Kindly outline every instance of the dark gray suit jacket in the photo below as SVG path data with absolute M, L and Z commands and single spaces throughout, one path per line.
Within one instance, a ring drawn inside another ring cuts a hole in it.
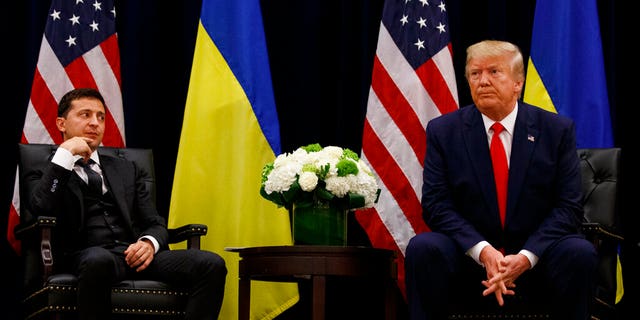
M 78 175 L 49 161 L 43 163 L 41 167 L 28 169 L 21 176 L 21 184 L 26 182 L 28 201 L 22 203 L 27 203 L 27 208 L 32 214 L 40 216 L 57 216 L 57 227 L 56 240 L 62 242 L 66 254 L 82 248 L 81 236 L 84 226 L 85 216 L 81 184 L 84 183 Z M 120 158 L 101 154 L 99 150 L 100 164 L 107 184 L 125 221 L 124 226 L 127 236 L 132 242 L 144 235 L 151 235 L 157 240 L 162 248 L 167 248 L 168 233 L 165 220 L 157 212 L 153 195 L 145 181 L 145 177 L 149 174 L 130 161 Z

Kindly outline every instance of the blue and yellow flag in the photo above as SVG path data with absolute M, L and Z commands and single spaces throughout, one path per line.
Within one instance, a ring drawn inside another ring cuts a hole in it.
M 537 0 L 533 28 L 530 58 L 528 62 L 524 94 L 524 101 L 572 118 L 576 123 L 577 148 L 606 148 L 613 147 L 613 136 L 602 46 L 596 0 L 569 0 L 565 1 Z M 624 293 L 620 261 L 618 256 L 616 304 L 620 301 Z
M 224 251 L 226 247 L 288 245 L 292 243 L 288 213 L 260 196 L 261 172 L 264 165 L 274 160 L 281 148 L 278 118 L 273 93 L 260 5 L 258 0 L 203 0 L 176 166 L 168 223 L 171 228 L 188 223 L 203 223 L 208 225 L 209 231 L 202 243 L 202 248 L 221 254 L 227 263 L 228 272 L 224 300 L 219 319 L 238 319 L 238 254 Z M 297 285 L 293 283 L 261 282 L 253 281 L 251 293 L 251 319 L 273 319 L 299 300 Z
M 533 28 L 530 58 L 528 63 L 524 101 L 572 118 L 576 124 L 578 148 L 604 148 L 613 146 L 612 129 L 601 39 L 596 0 L 570 0 L 566 1 L 538 0 L 536 5 Z

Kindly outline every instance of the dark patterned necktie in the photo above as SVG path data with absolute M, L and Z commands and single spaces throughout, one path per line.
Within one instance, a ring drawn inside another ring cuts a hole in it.
M 88 185 L 90 190 L 98 194 L 102 194 L 102 179 L 100 175 L 95 171 L 91 168 L 90 164 L 95 162 L 91 159 L 86 163 L 81 159 L 75 162 L 82 167 L 88 177 Z

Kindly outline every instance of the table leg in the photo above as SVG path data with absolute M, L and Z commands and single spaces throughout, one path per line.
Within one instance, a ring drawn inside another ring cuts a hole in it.
M 250 320 L 250 294 L 251 282 L 250 278 L 239 278 L 239 291 L 238 296 L 239 294 L 238 311 L 238 320 Z
M 394 289 L 395 285 L 395 281 L 392 279 L 384 279 L 385 302 L 385 319 L 390 320 L 394 320 L 397 316 L 396 301 L 396 297 Z
M 326 280 L 326 276 L 319 276 L 317 275 L 312 277 L 312 320 L 324 320 L 325 318 Z

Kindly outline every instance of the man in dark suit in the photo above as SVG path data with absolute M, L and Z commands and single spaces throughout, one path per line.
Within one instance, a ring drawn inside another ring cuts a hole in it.
M 59 239 L 64 245 L 63 264 L 68 270 L 78 276 L 78 309 L 80 319 L 111 319 L 110 292 L 112 284 L 127 277 L 142 277 L 190 287 L 186 319 L 217 319 L 221 307 L 227 271 L 225 261 L 217 254 L 203 250 L 168 250 L 168 232 L 165 221 L 158 213 L 139 170 L 134 163 L 123 159 L 98 154 L 97 150 L 103 139 L 106 112 L 104 99 L 98 91 L 93 89 L 74 89 L 63 96 L 59 104 L 56 125 L 64 140 L 53 155 L 49 164 L 40 171 L 27 173 L 31 194 L 28 203 L 30 211 L 58 217 Z M 85 170 L 83 165 L 89 165 L 91 169 Z M 91 187 L 93 180 L 96 187 Z
M 424 217 L 431 231 L 415 235 L 407 245 L 405 263 L 407 295 L 411 319 L 446 319 L 447 306 L 457 298 L 469 296 L 478 300 L 495 299 L 500 306 L 520 292 L 535 293 L 547 300 L 558 319 L 588 319 L 597 255 L 595 249 L 579 231 L 583 215 L 581 204 L 581 182 L 573 122 L 569 119 L 519 101 L 524 82 L 524 65 L 522 55 L 518 47 L 508 42 L 487 40 L 468 47 L 465 72 L 474 104 L 431 120 L 426 127 L 427 149 L 424 163 L 422 204 Z M 494 172 L 490 144 L 494 131 L 491 126 L 498 121 L 505 129 L 499 134 L 506 156 L 504 179 L 506 192 L 500 204 L 498 183 L 494 182 Z M 500 215 L 502 205 L 504 213 L 503 222 Z

